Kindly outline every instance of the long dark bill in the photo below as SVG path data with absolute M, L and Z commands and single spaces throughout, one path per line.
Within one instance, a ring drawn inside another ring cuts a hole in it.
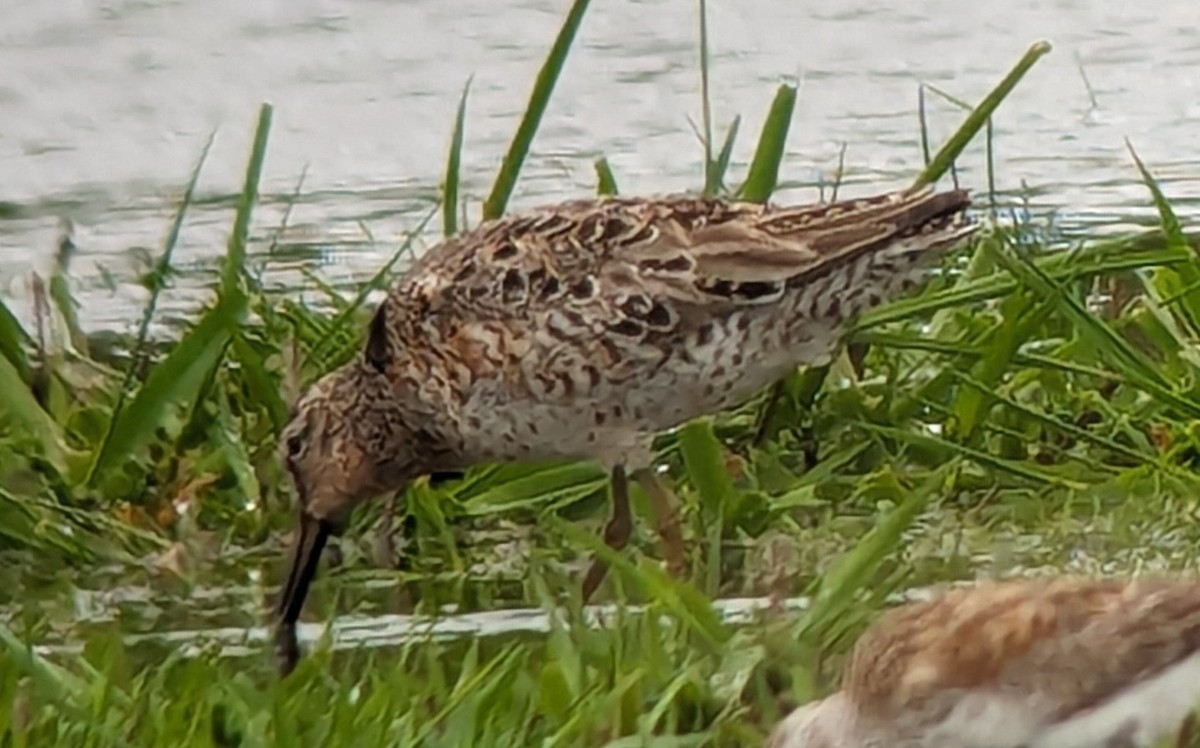
M 292 672 L 299 658 L 299 650 L 296 632 L 296 625 L 311 583 L 315 576 L 321 553 L 332 529 L 329 523 L 312 517 L 301 509 L 298 531 L 288 576 L 280 596 L 277 609 L 278 623 L 275 640 L 276 654 L 280 675 L 285 676 Z

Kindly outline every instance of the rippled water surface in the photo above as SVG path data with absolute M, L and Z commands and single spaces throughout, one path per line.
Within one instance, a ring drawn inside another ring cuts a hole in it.
M 88 328 L 129 329 L 144 297 L 134 280 L 142 247 L 159 252 L 175 201 L 210 131 L 219 133 L 199 186 L 205 201 L 191 212 L 177 256 L 185 275 L 162 307 L 168 318 L 193 307 L 225 242 L 232 211 L 229 197 L 239 186 L 259 104 L 267 100 L 277 107 L 254 236 L 261 241 L 280 220 L 285 200 L 308 169 L 292 224 L 319 249 L 304 256 L 334 282 L 368 276 L 393 252 L 398 239 L 435 200 L 455 109 L 464 82 L 472 75 L 463 176 L 475 216 L 568 4 L 567 0 L 338 0 L 247 3 L 230 0 L 129 0 L 113 2 L 8 2 L 0 34 L 0 211 L 1 292 L 25 315 L 28 271 L 49 265 L 60 215 L 76 221 L 80 254 L 73 269 Z M 816 200 L 816 184 L 831 177 L 844 143 L 850 194 L 901 185 L 921 166 L 916 101 L 921 81 L 976 102 L 1034 41 L 1045 38 L 1055 46 L 1003 106 L 996 119 L 998 188 L 1012 193 L 1028 188 L 1037 208 L 1060 209 L 1064 221 L 1110 223 L 1149 213 L 1123 141 L 1129 136 L 1186 217 L 1200 205 L 1200 164 L 1194 143 L 1200 119 L 1200 57 L 1193 0 L 1146 3 L 1028 0 L 986 5 L 937 0 L 895 7 L 858 0 L 833 4 L 783 0 L 711 1 L 714 118 L 721 129 L 737 113 L 746 119 L 733 173 L 740 176 L 776 84 L 786 76 L 802 83 L 780 200 Z M 687 120 L 699 114 L 696 3 L 680 0 L 606 0 L 592 4 L 536 141 L 513 208 L 590 193 L 594 188 L 593 158 L 606 154 L 627 194 L 693 189 L 700 173 L 700 148 Z M 960 162 L 965 183 L 985 187 L 983 148 L 977 143 Z M 932 134 L 945 138 L 962 118 L 949 104 L 931 103 Z M 294 265 L 277 269 L 276 279 L 293 285 L 300 280 Z

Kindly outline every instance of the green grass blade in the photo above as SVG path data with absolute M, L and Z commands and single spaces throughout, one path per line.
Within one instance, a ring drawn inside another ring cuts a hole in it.
M 1188 244 L 1179 221 L 1155 178 L 1139 157 L 1130 140 L 1126 138 L 1125 142 L 1128 150 L 1143 180 L 1151 194 L 1155 207 L 1159 214 L 1161 227 L 1169 248 L 1187 248 Z
M 240 288 L 240 281 L 246 271 L 246 252 L 253 207 L 256 202 L 265 158 L 273 114 L 273 106 L 264 102 L 260 108 L 251 154 L 246 170 L 242 190 L 238 199 L 233 230 L 230 236 L 223 271 L 221 295 L 236 293 Z
M 246 339 L 245 335 L 239 330 L 232 338 L 233 348 L 232 355 L 236 358 L 242 370 L 242 374 L 249 392 L 256 400 L 265 406 L 276 434 L 280 433 L 290 418 L 289 408 L 275 381 L 268 372 L 262 356 Z
M 709 419 L 700 419 L 689 423 L 680 429 L 678 440 L 679 449 L 690 479 L 700 496 L 700 501 L 707 543 L 706 576 L 706 591 L 714 596 L 719 588 L 720 561 L 725 516 L 735 510 L 733 504 L 737 497 L 731 477 L 725 467 L 723 450 Z
M 1154 456 L 1115 441 L 1031 407 L 1015 400 L 1001 392 L 994 386 L 980 381 L 963 372 L 951 370 L 950 375 L 969 387 L 983 393 L 989 398 L 1022 415 L 1033 422 L 1038 422 L 1064 433 L 1082 442 L 1086 442 L 1121 455 L 1138 463 L 1154 464 Z
M 48 294 L 64 323 L 66 327 L 71 346 L 82 355 L 87 355 L 88 349 L 87 338 L 80 325 L 77 312 L 78 305 L 71 293 L 68 277 L 61 267 L 57 267 L 50 277 Z
M 525 112 L 503 161 L 492 189 L 483 206 L 483 216 L 485 220 L 499 217 L 504 213 L 523 164 L 547 106 L 558 78 L 591 0 L 574 0 L 547 58 L 539 72 Z
M 85 680 L 34 652 L 32 647 L 23 642 L 7 627 L 0 625 L 0 644 L 4 645 L 16 668 L 32 676 L 49 693 L 56 693 L 70 703 L 86 697 L 89 687 Z
M 598 537 L 569 522 L 550 516 L 547 521 L 575 545 L 584 548 L 602 559 L 628 582 L 642 589 L 646 596 L 669 609 L 673 615 L 699 635 L 702 643 L 714 649 L 732 637 L 732 632 L 722 623 L 712 607 L 711 602 L 694 587 L 685 582 L 674 579 L 655 565 L 649 564 L 638 567 L 634 566 L 624 554 L 611 548 Z
M 163 251 L 153 273 L 153 283 L 148 300 L 140 320 L 133 348 L 133 358 L 126 372 L 104 436 L 96 453 L 96 458 L 106 450 L 116 424 L 121 417 L 134 379 L 140 367 L 142 357 L 145 353 L 150 325 L 157 307 L 157 302 L 169 274 L 174 250 L 177 245 L 185 216 L 193 200 L 199 176 L 215 138 L 215 131 L 210 134 L 192 171 L 168 232 Z M 93 475 L 96 464 L 94 460 L 88 479 Z
M 1087 488 L 1083 483 L 1063 478 L 1050 472 L 1032 467 L 1024 461 L 1006 459 L 931 435 L 897 428 L 866 423 L 860 423 L 863 428 L 898 442 L 912 444 L 931 449 L 943 450 L 947 452 L 972 461 L 984 467 L 990 468 L 1025 479 L 1033 483 L 1079 489 Z
M 926 352 L 975 360 L 982 359 L 988 352 L 987 347 L 976 344 L 969 344 L 959 341 L 913 338 L 905 335 L 873 332 L 864 332 L 854 336 L 855 341 L 873 346 Z M 1026 353 L 1015 353 L 1011 360 L 1017 366 L 1028 368 L 1038 368 L 1096 378 L 1100 380 L 1116 378 L 1113 373 L 1099 368 L 1042 354 Z
M 1154 275 L 1149 289 L 1165 307 L 1168 303 L 1178 310 L 1193 338 L 1200 337 L 1200 254 L 1191 252 L 1194 261 L 1180 264 L 1172 268 L 1159 268 Z M 1139 157 L 1130 141 L 1126 138 L 1126 146 L 1151 196 L 1160 220 L 1160 226 L 1168 248 L 1183 250 L 1191 250 L 1178 218 L 1155 178 Z
M 952 409 L 955 418 L 952 427 L 955 436 L 968 441 L 986 418 L 993 401 L 989 393 L 1000 385 L 1017 352 L 1037 330 L 1053 308 L 1053 304 L 1046 302 L 1039 303 L 1026 292 L 1011 295 L 1000 304 L 1001 322 L 986 332 L 983 338 L 975 342 L 985 353 L 972 367 L 972 377 L 985 386 L 981 388 L 967 388 L 960 391 Z
M 20 373 L 6 357 L 0 357 L 0 424 L 8 424 L 17 434 L 31 436 L 40 446 L 42 452 L 63 476 L 67 474 L 67 465 L 64 458 L 62 436 L 59 428 L 47 412 L 40 407 Z
M 713 517 L 720 516 L 723 507 L 733 500 L 735 493 L 733 484 L 728 472 L 725 468 L 723 450 L 710 420 L 700 419 L 689 423 L 680 429 L 678 441 L 680 453 L 691 481 L 699 493 L 703 509 Z
M 443 234 L 447 237 L 455 235 L 458 231 L 457 214 L 459 206 L 460 167 L 464 136 L 466 105 L 473 76 L 466 81 L 458 104 L 448 156 L 443 188 L 442 208 L 443 214 Z
M 563 496 L 580 497 L 596 493 L 607 485 L 608 475 L 604 470 L 591 462 L 572 462 L 564 464 L 547 466 L 516 466 L 505 472 L 508 478 L 496 478 L 478 486 L 466 487 L 458 493 L 468 515 L 483 515 L 502 511 L 506 512 L 521 508 L 529 509 L 557 502 Z
M 1004 297 L 1016 291 L 1021 284 L 1010 272 L 998 272 L 970 281 L 957 283 L 954 287 L 898 300 L 864 313 L 854 325 L 854 331 L 865 330 L 885 324 L 916 318 L 924 318 L 938 311 Z M 1175 250 L 1155 249 L 1143 251 L 1131 250 L 1128 240 L 1092 246 L 1084 255 L 1070 256 L 1065 252 L 1037 259 L 1034 264 L 1048 279 L 1059 281 L 1076 281 L 1112 273 L 1176 264 L 1190 260 L 1188 254 Z
M 776 187 L 780 165 L 786 148 L 786 142 L 796 103 L 797 89 L 794 85 L 782 84 L 778 89 L 764 124 L 746 180 L 739 193 L 743 199 L 753 202 L 767 202 Z
M 97 452 L 88 477 L 88 485 L 94 488 L 108 471 L 133 458 L 152 438 L 167 416 L 175 407 L 192 405 L 200 395 L 202 387 L 220 361 L 236 325 L 239 308 L 235 299 L 223 299 L 203 317 L 150 373 L 130 403 L 115 415 L 107 438 Z
M 923 163 L 927 168 L 932 159 L 931 155 L 925 97 L 926 85 L 923 83 L 918 86 L 918 120 L 923 160 Z
M 702 127 L 701 138 L 703 147 L 705 195 L 715 194 L 718 181 L 715 176 L 715 166 L 712 155 L 712 113 L 710 93 L 710 63 L 706 0 L 699 0 L 698 8 L 699 16 L 699 44 L 701 87 L 701 107 Z
M 1028 284 L 1039 294 L 1046 298 L 1056 298 L 1061 313 L 1074 322 L 1076 328 L 1104 360 L 1132 385 L 1146 392 L 1160 401 L 1193 417 L 1200 417 L 1200 403 L 1175 392 L 1162 372 L 1151 361 L 1108 325 L 1087 311 L 1083 304 L 1066 292 L 1061 285 L 1033 263 L 1016 259 L 1000 253 L 1001 262 L 1016 276 Z
M 601 196 L 614 196 L 619 194 L 619 189 L 608 160 L 603 156 L 595 160 L 594 165 L 597 177 L 597 194 Z
M 30 368 L 26 348 L 32 342 L 28 334 L 20 324 L 6 304 L 0 299 L 0 353 L 17 372 L 22 382 L 28 383 L 30 379 Z
M 939 470 L 915 490 L 905 492 L 893 476 L 886 476 L 893 486 L 892 491 L 902 498 L 894 509 L 885 516 L 850 550 L 840 556 L 820 579 L 810 605 L 801 618 L 798 628 L 804 638 L 833 626 L 853 601 L 856 594 L 875 576 L 885 559 L 899 547 L 903 536 L 939 490 L 940 485 L 945 479 L 946 470 Z
M 216 134 L 213 130 L 206 141 L 188 179 L 184 192 L 169 229 L 162 254 L 159 259 L 152 274 L 153 280 L 149 298 L 140 319 L 133 350 L 135 355 L 135 360 L 127 373 L 122 390 L 126 391 L 137 368 L 137 360 L 145 346 L 148 335 L 149 326 L 153 319 L 157 306 L 158 299 L 166 283 L 166 278 L 170 274 L 173 253 L 177 245 L 183 222 L 193 200 L 198 179 L 214 141 Z
M 128 408 L 124 400 L 134 369 L 129 370 L 121 396 L 110 420 L 107 433 L 95 455 L 86 481 L 93 489 L 105 473 L 121 461 L 130 458 L 147 443 L 172 407 L 193 405 L 223 355 L 231 336 L 245 310 L 246 294 L 240 282 L 246 271 L 246 249 L 253 206 L 257 197 L 272 118 L 273 107 L 264 103 L 260 109 L 251 155 L 248 163 L 223 266 L 218 302 L 151 372 Z M 168 239 L 168 252 L 174 245 L 203 160 L 203 155 L 194 172 Z M 153 310 L 143 316 L 145 330 Z
M 1032 45 L 1014 67 L 968 116 L 951 138 L 946 142 L 916 179 L 910 189 L 915 190 L 935 182 L 949 170 L 955 160 L 1013 89 L 1042 56 L 1050 52 L 1052 48 L 1048 41 L 1039 41 Z
M 713 169 L 713 177 L 715 182 L 711 187 L 711 192 L 706 187 L 706 194 L 715 194 L 723 189 L 725 177 L 732 157 L 732 151 L 740 128 L 741 116 L 736 116 L 731 123 Z

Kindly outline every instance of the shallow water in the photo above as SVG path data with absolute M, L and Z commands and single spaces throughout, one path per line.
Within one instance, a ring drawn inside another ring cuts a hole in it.
M 72 267 L 87 329 L 129 329 L 145 296 L 135 278 L 139 246 L 158 253 L 176 200 L 210 130 L 219 133 L 199 185 L 205 202 L 192 210 L 176 258 L 184 273 L 160 307 L 163 320 L 184 314 L 203 298 L 207 274 L 222 253 L 260 101 L 277 107 L 254 237 L 268 237 L 304 169 L 309 169 L 293 216 L 294 237 L 314 250 L 276 268 L 271 279 L 298 286 L 300 265 L 313 266 L 335 283 L 370 276 L 394 250 L 397 240 L 436 199 L 455 108 L 464 82 L 472 75 L 463 173 L 472 215 L 485 194 L 568 3 L 564 0 L 464 0 L 240 2 L 229 0 L 69 0 L 57 3 L 8 3 L 0 35 L 0 253 L 0 291 L 23 317 L 28 311 L 27 272 L 49 266 L 60 215 L 77 222 L 80 254 Z M 1066 223 L 1109 224 L 1150 214 L 1123 140 L 1130 137 L 1186 217 L 1200 208 L 1200 161 L 1192 144 L 1200 115 L 1200 48 L 1194 41 L 1195 4 L 1190 0 L 1150 3 L 1026 0 L 986 5 L 934 0 L 905 11 L 857 0 L 831 6 L 792 0 L 710 1 L 714 114 L 719 133 L 736 113 L 745 118 L 732 174 L 741 176 L 775 86 L 786 76 L 802 83 L 779 200 L 814 200 L 846 144 L 847 195 L 903 185 L 921 165 L 916 102 L 921 81 L 973 102 L 984 95 L 1033 41 L 1045 38 L 1054 46 L 996 116 L 998 188 L 1010 193 L 1028 190 L 1038 210 L 1061 209 Z M 544 120 L 514 202 L 514 208 L 592 192 L 594 157 L 607 154 L 624 192 L 653 193 L 696 187 L 701 151 L 687 119 L 699 119 L 696 3 L 676 0 L 609 0 L 593 3 Z M 986 187 L 983 146 L 978 142 L 960 161 L 962 181 L 978 190 Z M 931 99 L 932 134 L 939 140 L 956 128 L 962 113 Z
M 273 632 L 272 612 L 286 555 L 270 547 L 248 551 L 226 547 L 224 557 L 196 556 L 190 570 L 178 575 L 153 556 L 138 565 L 52 571 L 16 562 L 0 578 L 5 589 L 22 589 L 18 597 L 0 596 L 0 622 L 45 655 L 59 656 L 77 653 L 94 638 L 118 633 L 134 656 L 153 663 L 169 652 L 269 659 Z M 359 567 L 319 574 L 297 634 L 306 650 L 327 637 L 334 650 L 373 650 L 420 642 L 539 636 L 549 632 L 550 616 L 530 598 L 530 575 L 536 575 L 530 549 L 514 542 L 511 557 L 502 563 L 470 564 L 479 571 L 467 575 L 405 572 Z M 1195 533 L 1138 532 L 1144 542 L 1135 546 L 1099 525 L 1076 520 L 1031 531 L 1014 526 L 977 527 L 934 513 L 909 535 L 906 552 L 913 567 L 905 588 L 887 599 L 892 603 L 924 599 L 937 589 L 978 579 L 1050 573 L 1101 574 L 1170 571 L 1189 566 L 1194 558 Z M 712 603 L 716 616 L 729 626 L 741 626 L 783 611 L 792 617 L 811 603 L 804 595 L 774 601 L 762 596 L 759 562 L 749 561 L 736 578 L 725 580 L 726 594 Z M 619 610 L 609 603 L 586 608 L 589 625 L 607 627 Z M 558 569 L 558 583 L 573 584 L 583 575 L 583 558 Z M 828 536 L 824 545 L 830 554 L 849 549 L 856 538 Z M 789 577 L 789 589 L 801 592 L 814 570 L 802 567 Z M 459 548 L 468 558 L 496 556 L 484 546 Z M 645 605 L 626 605 L 622 614 L 645 614 Z M 542 579 L 551 590 L 562 591 L 552 579 Z

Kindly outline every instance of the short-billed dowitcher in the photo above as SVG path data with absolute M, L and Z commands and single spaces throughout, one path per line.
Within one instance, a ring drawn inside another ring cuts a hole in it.
M 855 644 L 838 693 L 800 707 L 776 726 L 766 748 L 861 748 L 891 746 L 902 748 L 1130 748 L 1153 745 L 1195 728 L 1191 716 L 1200 703 L 1200 579 L 1103 580 L 1058 578 L 1007 582 L 957 589 L 929 602 L 910 604 L 883 615 Z
M 627 544 L 632 528 L 626 470 L 649 491 L 669 565 L 681 565 L 682 547 L 671 497 L 650 471 L 650 441 L 657 432 L 741 402 L 797 366 L 829 359 L 849 318 L 913 285 L 921 276 L 920 261 L 958 243 L 978 227 L 965 217 L 970 201 L 965 190 L 937 193 L 927 189 L 819 205 L 778 207 L 713 198 L 607 199 L 573 202 L 493 220 L 427 251 L 395 284 L 372 318 L 362 356 L 320 379 L 298 403 L 296 415 L 281 437 L 283 456 L 298 490 L 300 519 L 294 557 L 280 600 L 277 645 L 282 670 L 290 670 L 296 659 L 295 625 L 323 545 L 360 501 L 400 489 L 414 477 L 488 462 L 572 458 L 596 460 L 611 471 L 612 515 L 603 537 L 616 550 Z M 597 558 L 584 579 L 584 598 L 590 597 L 606 572 Z

